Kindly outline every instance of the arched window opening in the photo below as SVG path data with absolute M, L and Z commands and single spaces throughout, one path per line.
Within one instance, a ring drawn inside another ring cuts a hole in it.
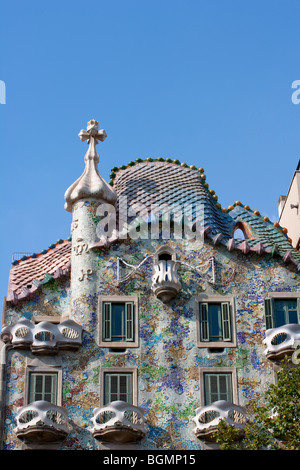
M 245 234 L 242 229 L 238 228 L 234 231 L 234 238 L 237 239 L 246 239 Z
M 237 223 L 234 228 L 233 233 L 233 238 L 236 239 L 240 239 L 244 240 L 253 238 L 253 236 L 250 229 L 248 227 L 244 222 L 237 222 Z
M 172 259 L 172 258 L 171 254 L 163 252 L 164 253 L 162 253 L 158 255 L 158 259 L 159 261 L 163 260 L 167 261 Z
M 156 263 L 159 261 L 176 261 L 176 255 L 173 249 L 167 245 L 163 245 L 158 249 L 154 255 L 154 263 Z

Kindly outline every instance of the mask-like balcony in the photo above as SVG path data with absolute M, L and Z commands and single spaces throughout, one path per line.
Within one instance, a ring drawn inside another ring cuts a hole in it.
M 266 330 L 265 337 L 263 343 L 267 346 L 264 352 L 267 358 L 274 361 L 281 360 L 285 356 L 291 356 L 295 351 L 295 344 L 299 343 L 300 339 L 300 324 L 287 324 L 279 327 Z
M 194 433 L 197 438 L 207 441 L 215 441 L 215 431 L 217 430 L 220 420 L 224 420 L 230 425 L 240 430 L 241 435 L 242 437 L 244 426 L 246 422 L 246 417 L 244 408 L 238 406 L 224 400 L 220 400 L 212 403 L 209 405 L 196 409 L 196 417 L 192 419 L 195 424 Z
M 146 432 L 144 424 L 144 411 L 141 407 L 134 406 L 123 401 L 114 401 L 103 407 L 94 409 L 94 416 L 91 420 L 93 424 L 93 434 L 94 438 L 104 441 L 108 441 L 120 444 L 139 441 L 145 436 Z
M 59 349 L 77 350 L 81 346 L 82 338 L 82 327 L 72 320 L 66 320 L 58 324 L 54 324 L 50 322 L 45 321 L 35 324 L 24 318 L 15 323 L 15 324 L 3 327 L 0 338 L 7 343 L 11 343 L 14 348 L 19 349 L 31 349 L 32 352 L 36 354 L 56 354 Z
M 60 442 L 66 438 L 70 431 L 71 427 L 68 422 L 67 411 L 66 409 L 50 403 L 46 401 L 36 401 L 26 406 L 17 409 L 17 415 L 16 419 L 17 425 L 14 431 L 17 437 L 26 444 L 34 443 L 41 444 Z
M 178 265 L 175 261 L 171 260 L 160 260 L 154 264 L 154 274 L 152 278 L 152 290 L 158 299 L 159 298 L 162 302 L 166 303 L 170 302 L 178 293 L 181 288 L 181 284 L 177 273 Z

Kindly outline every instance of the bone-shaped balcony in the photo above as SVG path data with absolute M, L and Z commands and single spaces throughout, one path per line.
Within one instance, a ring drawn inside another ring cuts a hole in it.
M 215 431 L 217 430 L 220 420 L 224 420 L 230 425 L 240 430 L 242 436 L 244 426 L 246 422 L 246 417 L 244 409 L 230 402 L 223 400 L 219 400 L 206 406 L 197 408 L 196 411 L 196 417 L 192 419 L 195 424 L 194 433 L 197 438 L 207 441 L 215 441 Z
M 82 327 L 72 320 L 66 320 L 58 324 L 54 324 L 50 322 L 45 321 L 35 324 L 24 318 L 15 323 L 15 324 L 3 327 L 1 334 L 1 339 L 5 342 L 11 343 L 14 348 L 23 349 L 31 349 L 32 352 L 36 354 L 56 354 L 59 349 L 77 350 L 80 346 L 82 341 Z
M 175 261 L 171 260 L 160 260 L 154 264 L 154 274 L 152 278 L 152 290 L 157 297 L 165 303 L 167 303 L 175 297 L 178 293 L 181 288 L 181 284 L 177 273 L 178 265 Z
M 279 360 L 286 356 L 292 356 L 295 350 L 295 346 L 300 342 L 300 324 L 287 324 L 279 327 L 266 330 L 265 338 L 262 342 L 267 346 L 264 352 L 267 358 L 271 360 Z
M 17 413 L 16 420 L 17 424 L 14 430 L 17 437 L 22 441 L 26 443 L 46 443 L 61 442 L 66 438 L 70 431 L 71 427 L 69 423 L 66 409 L 55 405 L 49 402 L 41 400 L 42 401 L 36 401 L 26 406 L 17 409 Z
M 116 443 L 120 443 L 135 442 L 142 439 L 146 435 L 146 430 L 144 424 L 144 410 L 140 407 L 134 406 L 123 401 L 114 401 L 103 407 L 94 409 L 94 416 L 91 420 L 93 424 L 93 436 L 97 439 L 104 441 L 110 441 Z

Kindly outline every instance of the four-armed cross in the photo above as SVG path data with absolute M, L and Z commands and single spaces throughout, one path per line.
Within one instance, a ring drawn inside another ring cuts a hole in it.
M 95 120 L 90 120 L 87 125 L 87 130 L 82 129 L 79 133 L 78 135 L 82 142 L 87 140 L 87 144 L 93 143 L 97 145 L 99 140 L 103 142 L 106 139 L 107 135 L 105 131 L 106 130 L 98 130 L 99 123 Z

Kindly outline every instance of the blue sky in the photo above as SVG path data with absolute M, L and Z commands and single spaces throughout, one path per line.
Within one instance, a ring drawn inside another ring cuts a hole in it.
M 292 82 L 300 79 L 299 28 L 300 0 L 188 0 L 184 2 L 175 0 L 118 0 L 86 2 L 65 0 L 46 2 L 29 0 L 9 2 L 0 0 L 0 37 L 1 41 L 0 78 L 6 84 L 6 104 L 0 104 L 0 124 L 1 232 L 0 297 L 6 296 L 12 251 L 39 252 L 60 238 L 67 238 L 70 234 L 71 215 L 64 210 L 64 191 L 83 173 L 86 144 L 79 140 L 78 133 L 91 118 L 97 119 L 109 136 L 99 147 L 101 175 L 108 180 L 111 168 L 141 157 L 169 157 L 204 168 L 210 188 L 215 190 L 222 206 L 226 207 L 238 200 L 274 220 L 278 216 L 277 205 L 279 196 L 286 193 L 300 156 L 300 106 L 292 103 Z

